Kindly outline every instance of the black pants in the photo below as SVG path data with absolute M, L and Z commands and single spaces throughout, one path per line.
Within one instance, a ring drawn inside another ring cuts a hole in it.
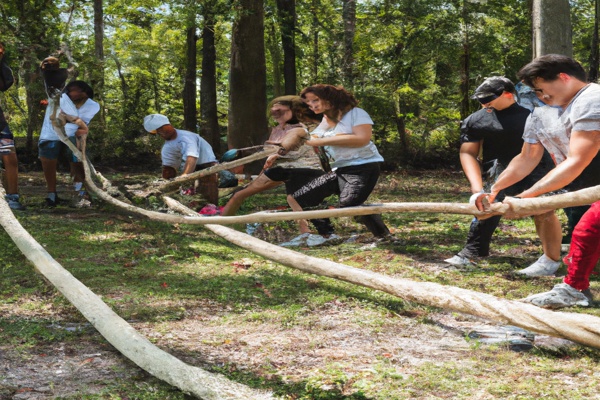
M 358 206 L 366 201 L 376 185 L 380 172 L 379 163 L 369 163 L 361 165 L 342 167 L 315 179 L 296 191 L 292 195 L 303 208 L 307 208 L 317 206 L 327 197 L 334 194 L 339 194 L 339 208 Z M 374 236 L 383 237 L 390 233 L 386 225 L 378 214 L 362 216 L 356 216 L 355 220 L 365 225 Z M 311 220 L 321 235 L 331 234 L 333 230 L 330 223 L 320 219 Z
M 591 206 L 589 205 L 583 205 L 585 206 L 568 207 L 563 209 L 567 217 L 568 223 L 567 228 L 567 232 L 562 241 L 563 244 L 570 244 L 573 231 L 575 227 L 583 215 Z

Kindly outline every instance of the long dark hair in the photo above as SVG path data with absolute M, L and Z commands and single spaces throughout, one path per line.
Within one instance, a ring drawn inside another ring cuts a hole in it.
M 300 94 L 301 98 L 306 99 L 306 93 L 312 93 L 322 100 L 328 102 L 331 108 L 327 111 L 325 113 L 329 119 L 338 122 L 340 112 L 343 115 L 359 104 L 355 97 L 341 86 L 335 86 L 327 84 L 316 84 L 306 87 Z
M 309 108 L 299 95 L 285 95 L 284 96 L 280 96 L 274 99 L 269 103 L 267 112 L 270 116 L 270 110 L 274 105 L 279 104 L 290 108 L 292 112 L 292 118 L 286 123 L 292 124 L 296 124 L 300 122 L 308 123 L 314 121 L 320 121 L 320 116 L 318 116 L 311 110 Z

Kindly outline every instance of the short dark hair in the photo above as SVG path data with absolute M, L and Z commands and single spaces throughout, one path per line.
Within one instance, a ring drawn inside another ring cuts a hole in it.
M 476 89 L 473 96 L 471 98 L 475 99 L 479 99 L 487 97 L 494 95 L 498 98 L 504 92 L 515 93 L 515 86 L 511 80 L 503 76 L 493 76 L 485 79 Z
M 86 94 L 89 99 L 93 99 L 94 95 L 94 91 L 93 90 L 86 82 L 80 80 L 76 80 L 67 84 L 62 92 L 68 94 L 70 88 L 73 87 L 77 87 L 82 90 L 82 92 L 86 93 Z
M 527 85 L 534 88 L 534 82 L 537 78 L 541 78 L 547 81 L 555 81 L 560 73 L 564 73 L 584 82 L 587 80 L 586 73 L 581 64 L 572 58 L 558 54 L 550 54 L 538 57 L 526 65 L 518 72 L 517 77 Z

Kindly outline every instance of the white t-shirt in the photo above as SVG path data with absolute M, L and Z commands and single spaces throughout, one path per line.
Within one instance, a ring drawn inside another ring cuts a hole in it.
M 569 150 L 569 142 L 572 131 L 600 131 L 600 85 L 592 83 L 581 89 L 575 96 L 564 110 L 549 106 L 537 107 L 527 121 L 523 137 L 525 142 L 534 144 L 541 143 L 550 153 L 556 164 L 563 162 L 567 157 Z
M 383 158 L 379 153 L 374 143 L 371 140 L 367 145 L 358 148 L 354 147 L 336 146 L 324 146 L 327 153 L 330 158 L 332 168 L 336 168 L 348 166 L 365 164 L 375 162 L 382 162 Z M 345 114 L 335 126 L 330 127 L 325 116 L 322 122 L 316 129 L 311 132 L 311 136 L 318 137 L 328 137 L 346 134 L 352 134 L 354 126 L 365 125 L 373 125 L 373 122 L 367 112 L 360 108 L 356 107 Z
M 77 116 L 88 125 L 92 119 L 98 112 L 100 108 L 99 104 L 91 99 L 87 99 L 78 109 L 67 94 L 63 93 L 60 100 L 60 110 L 68 115 Z M 53 108 L 54 99 L 49 99 L 40 135 L 40 141 L 58 141 L 60 138 L 55 131 L 50 119 L 50 112 Z M 78 128 L 77 124 L 67 123 L 64 128 L 68 137 L 74 136 Z
M 176 129 L 177 137 L 171 140 L 165 141 L 161 151 L 162 163 L 165 166 L 169 166 L 179 170 L 185 162 L 189 156 L 197 158 L 196 166 L 197 165 L 218 161 L 217 160 L 209 143 L 198 135 L 192 132 L 183 130 Z
M 556 165 L 562 162 L 566 159 L 569 149 L 569 136 L 563 123 L 559 120 L 559 114 L 563 111 L 557 107 L 547 106 L 536 107 L 528 118 L 525 125 L 523 137 L 524 142 L 532 144 L 541 144 L 549 152 Z

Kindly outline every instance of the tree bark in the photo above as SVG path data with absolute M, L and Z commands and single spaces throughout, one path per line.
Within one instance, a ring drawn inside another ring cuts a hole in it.
M 186 68 L 183 91 L 184 119 L 184 129 L 194 132 L 197 132 L 196 107 L 196 73 L 197 69 L 196 52 L 197 34 L 196 36 L 195 14 L 189 18 L 190 26 L 187 27 L 186 32 Z
M 94 12 L 94 62 L 95 66 L 91 72 L 91 84 L 94 90 L 94 100 L 100 104 L 100 110 L 98 114 L 98 118 L 94 121 L 95 128 L 94 135 L 98 135 L 98 137 L 104 137 L 104 133 L 106 129 L 106 119 L 104 103 L 104 72 L 105 60 L 103 48 L 104 30 L 103 0 L 94 0 L 93 6 Z
M 469 25 L 469 18 L 467 6 L 467 1 L 463 0 L 462 18 L 463 30 L 463 41 L 462 46 L 463 48 L 461 56 L 461 73 L 460 92 L 461 96 L 460 113 L 461 120 L 466 118 L 471 113 L 470 108 L 470 42 L 468 33 L 470 28 Z
M 214 151 L 218 154 L 222 153 L 221 138 L 218 120 L 217 105 L 216 74 L 216 57 L 217 59 L 215 44 L 215 15 L 212 8 L 207 5 L 204 9 L 203 15 L 204 19 L 204 23 L 202 31 L 202 73 L 200 83 L 201 88 L 200 99 L 201 128 L 200 133 L 211 145 Z
M 281 32 L 281 40 L 284 57 L 283 64 L 284 86 L 284 94 L 297 94 L 296 60 L 295 43 L 296 17 L 295 0 L 277 0 L 277 6 Z
M 229 148 L 243 148 L 262 144 L 268 137 L 268 123 L 266 113 L 266 73 L 264 39 L 264 0 L 239 0 L 239 14 L 233 25 L 232 36 L 230 70 L 230 80 L 228 142 Z M 245 173 L 258 173 L 263 165 L 251 164 L 245 169 Z
M 319 1 L 317 0 L 312 0 L 311 8 L 312 16 L 311 24 L 312 40 L 312 54 L 313 58 L 311 68 L 310 81 L 316 83 L 318 82 L 318 68 L 320 63 L 319 40 L 319 32 L 320 28 L 318 19 Z
M 267 28 L 268 32 L 266 41 L 269 48 L 269 52 L 271 56 L 272 70 L 272 76 L 271 78 L 273 86 L 273 96 L 276 97 L 283 95 L 285 90 L 282 86 L 283 76 L 281 67 L 282 63 L 279 44 L 280 42 L 276 36 L 276 30 L 274 24 L 270 23 Z
M 573 56 L 572 31 L 570 16 L 570 9 L 569 0 L 534 0 L 532 7 L 533 53 L 534 58 L 547 54 L 560 54 L 571 57 Z
M 600 48 L 599 50 L 600 43 L 599 36 L 600 0 L 594 0 L 594 24 L 590 56 L 590 67 L 588 75 L 588 82 L 597 82 L 599 77 L 600 59 Z
M 344 26 L 344 51 L 342 69 L 345 83 L 349 89 L 353 88 L 354 82 L 354 43 L 356 24 L 356 0 L 344 0 L 343 3 L 342 17 Z

